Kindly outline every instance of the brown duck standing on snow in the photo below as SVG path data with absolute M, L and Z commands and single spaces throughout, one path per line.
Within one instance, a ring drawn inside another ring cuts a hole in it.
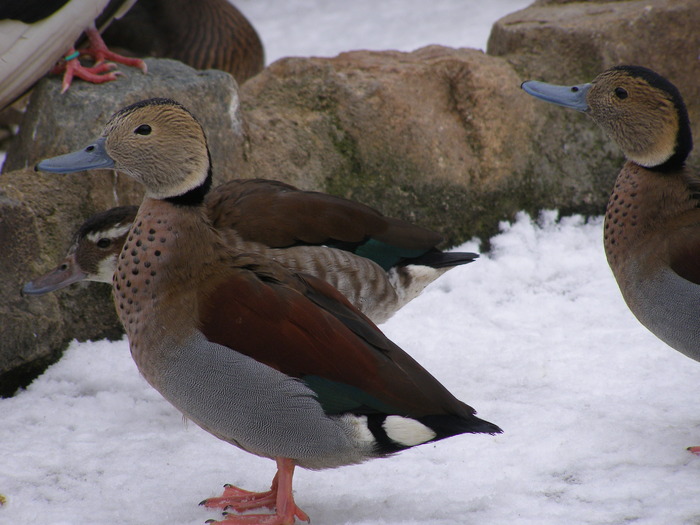
M 463 433 L 499 433 L 500 428 L 476 417 L 473 409 L 457 399 L 413 359 L 384 336 L 382 332 L 330 285 L 312 276 L 293 273 L 273 261 L 228 244 L 212 225 L 203 202 L 213 179 L 205 135 L 197 120 L 181 105 L 169 99 L 149 99 L 122 109 L 110 119 L 101 137 L 82 151 L 39 162 L 37 169 L 61 173 L 101 168 L 117 169 L 145 185 L 146 194 L 119 258 L 113 285 L 117 310 L 128 337 L 132 355 L 145 379 L 188 418 L 212 434 L 253 454 L 276 460 L 278 470 L 269 492 L 253 493 L 228 486 L 222 497 L 204 501 L 204 505 L 245 511 L 265 507 L 276 508 L 276 514 L 226 515 L 221 523 L 228 525 L 258 523 L 287 525 L 309 518 L 292 499 L 292 475 L 296 466 L 312 469 L 332 468 L 387 456 L 414 446 Z
M 376 210 L 356 202 L 319 192 L 303 191 L 282 182 L 262 179 L 230 180 L 209 192 L 205 200 L 208 215 L 213 224 L 228 241 L 276 261 L 294 271 L 309 273 L 330 283 L 348 298 L 351 303 L 376 323 L 383 323 L 398 310 L 420 294 L 426 286 L 450 269 L 474 261 L 479 255 L 471 252 L 442 252 L 435 247 L 443 240 L 440 234 L 400 220 L 384 216 Z M 138 208 L 127 206 L 111 209 L 93 216 L 80 227 L 66 256 L 57 267 L 26 285 L 22 293 L 37 295 L 50 292 L 83 280 L 111 283 L 118 257 Z
M 646 68 L 637 66 L 618 66 L 605 71 L 590 83 L 565 87 L 530 81 L 521 84 L 526 92 L 545 101 L 585 112 L 608 133 L 624 152 L 627 160 L 618 176 L 607 207 L 604 230 L 604 243 L 607 259 L 628 307 L 643 325 L 670 346 L 691 358 L 700 361 L 700 177 L 684 165 L 693 145 L 687 110 L 678 89 L 666 79 Z M 700 447 L 691 447 L 692 452 L 699 453 Z

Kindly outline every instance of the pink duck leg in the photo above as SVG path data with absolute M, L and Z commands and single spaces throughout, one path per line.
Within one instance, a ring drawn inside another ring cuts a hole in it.
M 227 485 L 222 496 L 205 500 L 201 504 L 208 507 L 223 508 L 231 508 L 239 512 L 263 508 L 276 508 L 276 514 L 256 514 L 238 515 L 226 514 L 222 521 L 208 520 L 208 524 L 233 525 L 250 525 L 254 524 L 275 525 L 291 525 L 295 522 L 295 518 L 309 522 L 309 516 L 295 504 L 292 493 L 292 479 L 295 466 L 293 460 L 285 458 L 276 458 L 278 469 L 269 491 L 257 493 L 244 490 L 233 486 Z
M 61 92 L 63 93 L 70 87 L 73 77 L 77 77 L 89 82 L 98 84 L 114 80 L 123 73 L 116 71 L 111 71 L 115 66 L 111 61 L 141 69 L 143 73 L 147 73 L 147 66 L 143 60 L 136 58 L 125 57 L 109 50 L 94 25 L 86 30 L 89 43 L 88 47 L 77 52 L 73 48 L 68 56 L 50 71 L 54 73 L 64 72 Z M 96 64 L 91 67 L 85 67 L 78 61 L 78 56 L 92 56 Z

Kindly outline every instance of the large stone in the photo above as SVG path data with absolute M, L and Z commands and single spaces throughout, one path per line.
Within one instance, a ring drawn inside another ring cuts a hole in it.
M 700 136 L 700 63 L 698 57 L 700 46 L 700 0 L 633 0 L 614 2 L 570 2 L 566 0 L 539 0 L 526 9 L 510 14 L 495 23 L 486 49 L 489 54 L 502 57 L 512 64 L 523 80 L 533 79 L 562 84 L 576 84 L 589 81 L 605 69 L 617 64 L 634 64 L 651 68 L 671 80 L 680 90 L 688 107 L 692 128 L 696 137 Z M 572 111 L 541 103 L 537 106 L 538 122 L 532 133 L 532 145 L 536 158 L 541 158 L 535 173 L 560 173 L 564 184 L 593 181 L 590 191 L 591 211 L 601 213 L 615 177 L 623 161 L 622 155 L 602 131 L 585 117 Z M 700 170 L 700 155 L 690 155 L 689 166 Z
M 299 186 L 320 190 L 361 201 L 390 215 L 407 219 L 444 233 L 450 246 L 476 235 L 487 236 L 495 231 L 498 221 L 521 209 L 533 210 L 550 202 L 545 196 L 563 197 L 558 186 L 547 180 L 531 178 L 529 133 L 534 115 L 533 102 L 519 90 L 520 79 L 506 61 L 475 50 L 431 46 L 411 53 L 359 51 L 344 53 L 334 58 L 289 58 L 278 61 L 242 86 L 241 97 L 247 129 L 245 161 L 239 168 L 240 175 L 281 178 Z
M 129 104 L 152 97 L 167 97 L 182 103 L 197 116 L 207 133 L 215 173 L 222 177 L 232 173 L 237 163 L 231 152 L 240 150 L 243 136 L 236 82 L 229 74 L 217 70 L 197 71 L 177 61 L 164 59 L 147 59 L 149 73 L 145 75 L 131 68 L 120 67 L 125 76 L 113 82 L 97 85 L 76 81 L 66 93 L 60 94 L 61 80 L 53 77 L 43 79 L 34 90 L 17 138 L 11 142 L 2 172 L 31 168 L 41 159 L 68 152 L 86 145 L 100 134 L 108 118 L 116 111 Z
M 41 174 L 28 169 L 4 174 L 0 177 L 0 242 L 3 252 L 0 262 L 0 273 L 4 276 L 0 283 L 0 395 L 9 395 L 17 388 L 24 385 L 58 357 L 65 346 L 72 338 L 81 340 L 119 337 L 121 333 L 111 302 L 109 286 L 78 285 L 57 293 L 39 297 L 23 297 L 20 290 L 27 281 L 54 266 L 68 247 L 73 228 L 81 223 L 95 209 L 103 209 L 111 205 L 115 194 L 123 197 L 129 193 L 129 188 L 119 183 L 113 191 L 110 178 L 80 176 L 81 180 L 67 181 L 61 176 Z
M 57 359 L 69 341 L 121 337 L 122 331 L 115 314 L 109 286 L 93 284 L 75 285 L 55 293 L 37 297 L 27 297 L 20 295 L 23 284 L 55 266 L 70 245 L 72 232 L 90 215 L 117 205 L 138 204 L 142 198 L 142 188 L 126 177 L 107 171 L 59 175 L 34 172 L 31 168 L 38 160 L 71 151 L 86 145 L 98 135 L 111 114 L 125 105 L 153 96 L 169 97 L 181 102 L 193 111 L 205 128 L 209 139 L 217 183 L 231 177 L 243 137 L 236 84 L 230 75 L 216 71 L 196 71 L 178 62 L 166 60 L 148 61 L 149 75 L 128 72 L 129 76 L 99 87 L 77 81 L 66 94 L 60 95 L 60 79 L 46 79 L 34 91 L 18 137 L 12 143 L 0 181 L 0 245 L 4 254 L 0 258 L 0 353 L 0 395 L 10 395 L 17 387 L 25 385 L 49 364 Z

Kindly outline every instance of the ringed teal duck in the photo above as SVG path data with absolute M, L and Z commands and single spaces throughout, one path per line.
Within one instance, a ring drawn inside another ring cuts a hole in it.
M 227 240 L 275 260 L 291 270 L 312 274 L 330 283 L 348 298 L 351 303 L 376 323 L 385 322 L 399 309 L 419 295 L 428 284 L 453 267 L 471 262 L 479 256 L 469 252 L 442 252 L 435 247 L 443 238 L 437 233 L 406 222 L 384 216 L 377 211 L 362 204 L 319 192 L 303 191 L 282 182 L 260 179 L 229 180 L 208 193 L 205 202 L 210 220 Z M 117 260 L 138 207 L 119 207 L 94 215 L 80 227 L 66 256 L 55 269 L 25 285 L 23 294 L 44 294 L 82 280 L 88 280 L 111 283 Z
M 658 74 L 641 66 L 617 66 L 603 72 L 590 83 L 566 87 L 531 81 L 521 84 L 526 92 L 540 99 L 584 112 L 603 128 L 622 150 L 627 159 L 617 178 L 607 206 L 604 229 L 604 245 L 607 259 L 627 305 L 640 322 L 665 343 L 692 359 L 700 360 L 700 217 L 699 203 L 700 177 L 686 167 L 685 162 L 692 148 L 692 137 L 687 110 L 677 87 Z
M 116 79 L 117 72 L 111 72 L 112 64 L 104 61 L 120 62 L 146 71 L 146 65 L 142 60 L 120 56 L 107 50 L 94 23 L 99 16 L 106 25 L 114 18 L 120 18 L 137 0 L 18 0 L 0 3 L 0 110 L 20 96 L 45 74 L 65 55 L 65 60 L 60 61 L 61 72 L 65 71 L 62 90 L 67 90 L 74 76 L 98 83 Z M 82 67 L 72 46 L 85 31 L 90 44 L 88 48 L 80 50 L 80 54 L 91 54 L 97 63 L 91 68 Z
M 457 399 L 413 359 L 392 342 L 330 285 L 312 276 L 295 273 L 258 254 L 242 251 L 224 239 L 211 223 L 203 202 L 213 180 L 206 139 L 199 122 L 181 105 L 169 99 L 151 99 L 123 108 L 109 120 L 101 137 L 81 151 L 40 162 L 36 169 L 60 173 L 102 168 L 117 169 L 145 185 L 145 197 L 120 255 L 113 285 L 118 314 L 128 336 L 132 355 L 144 378 L 187 417 L 217 437 L 254 454 L 276 460 L 278 470 L 269 492 L 252 493 L 228 486 L 223 496 L 202 502 L 213 507 L 232 507 L 239 511 L 269 507 L 276 508 L 276 514 L 226 515 L 221 524 L 263 523 L 289 524 L 309 517 L 293 502 L 292 477 L 296 466 L 312 469 L 332 468 L 387 456 L 405 449 L 463 433 L 500 433 L 499 427 L 476 417 L 473 409 Z

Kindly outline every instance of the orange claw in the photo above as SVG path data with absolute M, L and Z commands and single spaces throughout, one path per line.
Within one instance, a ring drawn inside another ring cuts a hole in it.
M 114 80 L 119 76 L 124 74 L 117 71 L 112 71 L 117 65 L 104 62 L 91 67 L 82 66 L 77 57 L 65 61 L 65 63 L 58 65 L 51 70 L 52 73 L 59 73 L 63 72 L 63 77 L 61 93 L 65 93 L 70 86 L 74 77 L 77 77 L 89 82 L 97 84 Z M 74 52 L 67 56 L 73 56 Z
M 147 73 L 147 66 L 143 60 L 136 58 L 123 56 L 113 52 L 108 49 L 97 29 L 93 25 L 85 31 L 90 43 L 88 48 L 81 50 L 81 55 L 93 56 L 96 65 L 100 64 L 108 60 L 129 66 L 139 68 L 143 73 Z

